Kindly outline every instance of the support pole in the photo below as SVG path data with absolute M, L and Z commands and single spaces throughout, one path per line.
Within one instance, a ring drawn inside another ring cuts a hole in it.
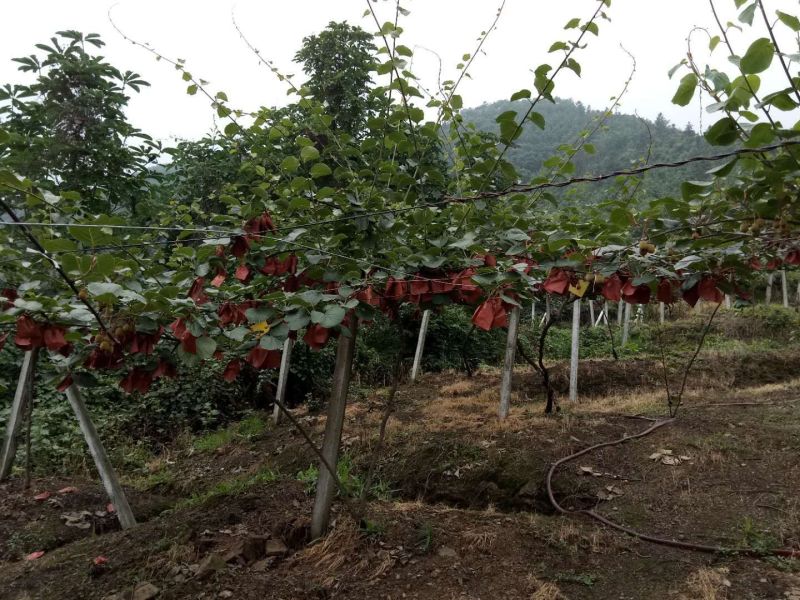
M 550 295 L 546 293 L 545 298 L 546 302 L 544 323 L 549 322 L 552 316 L 552 311 Z
M 513 373 L 514 366 L 518 332 L 518 327 L 520 319 L 520 312 L 519 307 L 512 307 L 509 317 L 506 348 L 504 366 L 502 376 L 501 385 L 500 404 L 498 414 L 501 420 L 506 418 L 509 412 L 512 387 Z
M 772 298 L 772 289 L 774 281 L 774 273 L 769 273 L 767 281 L 767 286 L 765 292 L 765 304 L 771 304 Z
M 66 391 L 66 395 L 79 423 L 80 428 L 86 441 L 107 494 L 114 506 L 122 528 L 126 529 L 137 525 L 123 489 L 102 444 L 89 414 L 81 397 L 78 387 L 74 383 Z
M 617 315 L 617 326 L 621 325 L 623 321 L 624 308 L 624 304 L 623 300 L 620 300 L 618 304 Z
M 724 306 L 727 310 L 732 308 L 732 302 L 731 297 L 729 294 L 725 294 L 724 299 Z
M 665 305 L 662 301 L 659 304 L 659 321 L 660 325 L 663 325 L 665 321 Z
M 351 336 L 340 335 L 337 349 L 336 360 L 323 444 L 321 452 L 327 463 L 333 470 L 337 468 L 350 376 L 355 350 L 355 343 L 357 331 L 357 320 L 352 316 Z M 311 540 L 320 538 L 328 528 L 332 502 L 337 489 L 336 483 L 326 464 L 320 461 L 316 495 L 312 513 Z
M 414 359 L 411 372 L 410 377 L 412 383 L 416 382 L 420 369 L 426 336 L 431 314 L 431 310 L 425 310 L 423 312 Z
M 782 269 L 781 272 L 782 294 L 782 303 L 784 308 L 789 308 L 789 298 L 788 289 L 787 274 L 785 269 Z
M 279 404 L 285 405 L 285 398 L 288 378 L 290 369 L 291 357 L 294 341 L 292 338 L 287 337 L 284 343 L 276 392 L 276 400 L 273 410 L 273 420 L 276 426 L 280 423 L 282 413 Z
M 531 322 L 533 326 L 535 324 L 536 312 L 536 302 L 534 301 L 531 306 Z
M 631 315 L 631 304 L 625 302 L 624 307 L 624 318 L 621 345 L 624 346 L 627 344 L 629 335 Z
M 35 371 L 38 349 L 34 349 L 25 352 L 16 390 L 8 420 L 0 458 L 0 481 L 7 479 L 11 472 L 16 453 L 18 432 L 23 421 L 28 403 L 33 402 L 33 391 L 35 375 Z
M 595 326 L 596 328 L 595 317 L 595 313 L 594 304 L 592 300 L 588 300 L 590 318 L 590 322 L 594 328 Z
M 573 306 L 571 353 L 569 387 L 569 399 L 574 402 L 577 401 L 578 367 L 579 363 L 580 318 L 581 316 L 581 301 L 579 298 L 574 301 Z

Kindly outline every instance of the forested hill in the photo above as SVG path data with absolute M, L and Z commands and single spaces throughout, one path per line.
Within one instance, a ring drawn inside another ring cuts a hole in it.
M 647 127 L 640 117 L 627 114 L 614 114 L 605 120 L 602 127 L 589 140 L 595 151 L 591 154 L 582 152 L 575 156 L 575 175 L 600 174 L 634 166 L 646 155 L 650 139 L 648 125 L 653 138 L 650 162 L 671 161 L 702 154 L 713 154 L 705 140 L 688 125 L 684 128 L 678 128 L 660 115 L 655 121 L 647 121 Z M 593 130 L 604 112 L 567 99 L 558 99 L 556 104 L 543 102 L 535 109 L 545 117 L 546 125 L 543 130 L 529 123 L 509 153 L 509 157 L 524 178 L 528 179 L 548 170 L 542 166 L 548 158 L 554 155 L 561 144 L 574 144 L 583 130 Z M 705 171 L 713 167 L 713 163 L 701 163 L 677 169 L 652 171 L 646 175 L 639 196 L 659 197 L 680 194 L 680 183 L 687 179 L 703 179 Z M 499 101 L 463 111 L 464 120 L 475 124 L 480 130 L 499 133 L 496 117 L 505 111 L 514 110 L 522 114 L 528 107 L 527 101 Z

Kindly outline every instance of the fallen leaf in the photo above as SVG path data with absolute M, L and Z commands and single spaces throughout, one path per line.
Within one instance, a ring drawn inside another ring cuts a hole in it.
M 59 490 L 58 491 L 59 494 L 69 494 L 78 492 L 78 488 L 77 488 L 73 486 L 69 486 L 63 488 Z
M 106 511 L 109 513 L 115 513 L 116 511 L 115 507 L 113 503 L 108 503 L 106 507 Z
M 48 491 L 44 491 L 34 496 L 34 500 L 39 501 L 44 501 L 51 497 L 51 493 Z
M 45 553 L 45 551 L 41 550 L 39 551 L 35 551 L 27 555 L 23 560 L 30 561 L 36 560 L 42 557 Z
M 108 563 L 108 559 L 104 556 L 98 556 L 93 559 L 93 563 L 94 565 L 99 566 L 104 565 Z

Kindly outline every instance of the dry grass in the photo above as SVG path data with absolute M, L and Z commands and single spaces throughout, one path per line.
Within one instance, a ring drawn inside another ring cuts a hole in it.
M 682 597 L 686 600 L 724 600 L 728 597 L 727 590 L 731 583 L 727 580 L 728 568 L 710 569 L 712 568 L 701 568 L 690 575 L 686 582 L 690 594 Z
M 481 532 L 467 531 L 462 534 L 466 544 L 467 548 L 474 551 L 478 551 L 486 553 L 490 552 L 497 540 L 497 532 L 485 531 Z
M 462 379 L 441 387 L 440 390 L 440 395 L 448 397 L 465 396 L 474 390 L 474 385 L 469 379 Z
M 530 600 L 567 600 L 567 598 L 555 584 L 548 582 L 543 582 L 532 576 L 531 575 L 530 580 L 533 591 L 530 597 Z
M 386 550 L 373 548 L 365 538 L 351 519 L 341 519 L 332 531 L 318 543 L 305 549 L 298 554 L 296 560 L 298 564 L 308 567 L 316 582 L 322 587 L 329 588 L 340 578 L 360 578 L 371 580 L 381 576 L 393 566 L 394 560 Z

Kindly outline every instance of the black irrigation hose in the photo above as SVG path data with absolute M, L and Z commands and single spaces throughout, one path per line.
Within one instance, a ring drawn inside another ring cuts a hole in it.
M 751 549 L 740 549 L 691 543 L 663 538 L 641 533 L 625 526 L 614 522 L 591 509 L 569 510 L 562 507 L 555 498 L 552 487 L 552 479 L 555 472 L 559 467 L 597 449 L 618 445 L 644 437 L 669 424 L 673 423 L 676 419 L 670 418 L 657 421 L 642 432 L 610 441 L 596 444 L 562 458 L 552 464 L 546 476 L 546 489 L 550 503 L 558 513 L 565 515 L 583 515 L 595 520 L 613 529 L 639 539 L 660 545 L 682 549 L 714 554 L 726 554 L 752 557 L 777 556 L 789 558 L 800 558 L 800 550 L 787 548 L 783 548 L 763 551 Z

